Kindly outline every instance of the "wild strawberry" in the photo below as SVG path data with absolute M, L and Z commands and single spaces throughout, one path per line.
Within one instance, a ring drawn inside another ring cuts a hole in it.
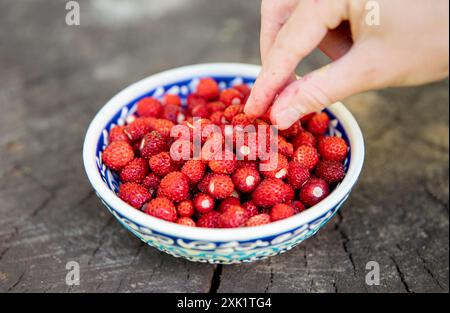
M 244 226 L 249 227 L 259 226 L 263 225 L 268 224 L 271 222 L 271 218 L 270 215 L 266 214 L 262 213 L 264 214 L 259 214 L 249 218 Z
M 237 166 L 237 162 L 234 155 L 228 156 L 224 153 L 223 152 L 222 156 L 218 157 L 217 160 L 213 160 L 209 161 L 208 165 L 213 172 L 219 174 L 232 174 L 235 170 Z
M 115 126 L 110 130 L 109 135 L 109 143 L 111 143 L 115 141 L 124 141 L 129 143 L 130 141 L 129 137 L 124 133 L 125 126 Z
M 170 105 L 182 106 L 181 105 L 182 103 L 180 98 L 178 95 L 172 94 L 166 94 L 164 97 L 163 102 L 165 106 Z
M 159 176 L 162 177 L 166 176 L 166 175 L 175 170 L 175 165 L 172 160 L 169 153 L 165 152 L 162 152 L 158 154 L 151 157 L 149 161 L 149 165 L 152 171 Z
M 159 132 L 155 131 L 153 131 L 146 135 L 145 135 L 140 144 L 140 152 L 142 157 L 148 160 L 149 159 L 153 156 L 159 153 L 166 151 L 168 151 L 169 147 L 166 138 L 162 136 Z
M 304 185 L 300 191 L 300 200 L 305 204 L 309 206 L 313 206 L 318 203 L 322 200 L 329 195 L 329 187 L 327 183 L 322 179 L 312 178 Z
M 241 206 L 231 206 L 224 212 L 219 216 L 219 224 L 221 228 L 235 228 L 243 226 L 248 219 L 247 213 L 245 209 Z
M 329 117 L 328 116 L 325 112 L 321 112 L 316 114 L 311 117 L 307 124 L 307 130 L 313 134 L 316 135 L 321 135 L 325 134 L 328 129 L 330 121 Z
M 177 212 L 175 207 L 173 203 L 169 199 L 160 197 L 154 199 L 149 202 L 145 209 L 145 213 L 158 218 L 171 222 L 175 222 L 177 218 Z
M 207 173 L 199 182 L 197 186 L 198 189 L 203 193 L 209 193 L 209 185 L 210 181 L 213 176 L 213 174 L 211 173 Z
M 244 113 L 241 113 L 234 116 L 231 122 L 232 125 L 236 127 L 237 126 L 244 128 L 247 126 L 252 125 L 254 118 L 250 117 L 250 116 Z
M 227 123 L 226 119 L 224 117 L 224 112 L 222 111 L 216 111 L 210 115 L 210 119 L 214 124 L 218 125 L 222 125 Z
M 196 93 L 201 97 L 209 101 L 217 99 L 219 96 L 220 91 L 217 83 L 214 79 L 210 78 L 204 78 L 202 79 L 201 79 L 197 87 L 197 89 Z
M 224 199 L 228 197 L 230 197 L 234 190 L 234 186 L 232 180 L 229 176 L 222 174 L 214 174 L 211 178 L 208 189 L 210 195 L 217 199 Z
M 160 178 L 154 173 L 149 173 L 144 179 L 142 183 L 142 185 L 148 189 L 152 195 L 154 195 L 158 188 L 160 183 Z
M 241 167 L 235 171 L 232 177 L 233 182 L 237 190 L 247 193 L 252 192 L 256 187 L 260 183 L 261 179 L 258 171 L 254 168 L 248 166 L 246 167 Z
M 312 113 L 310 113 L 304 116 L 300 119 L 300 124 L 303 125 L 307 125 L 307 124 L 314 115 L 316 115 L 316 113 L 314 112 Z
M 195 209 L 201 214 L 204 214 L 209 212 L 213 210 L 214 208 L 214 201 L 215 201 L 212 197 L 208 195 L 203 193 L 199 193 L 194 197 L 193 201 Z
M 147 97 L 140 100 L 137 104 L 137 113 L 142 117 L 152 117 L 156 118 L 160 117 L 163 111 L 163 108 L 159 100 L 153 97 Z
M 203 177 L 205 173 L 206 169 L 206 165 L 200 160 L 188 160 L 183 166 L 181 170 L 181 172 L 185 174 L 188 178 L 190 182 L 195 184 L 199 182 Z
M 122 182 L 132 182 L 141 183 L 145 178 L 148 172 L 149 167 L 147 161 L 141 158 L 136 158 L 130 162 L 121 170 L 120 174 L 120 178 Z
M 280 129 L 279 134 L 285 138 L 291 138 L 297 136 L 299 133 L 301 128 L 299 122 L 297 122 L 292 125 L 292 126 L 285 130 L 281 130 Z
M 259 214 L 259 210 L 257 206 L 251 201 L 248 201 L 242 205 L 246 211 L 248 217 L 250 218 L 254 216 Z
M 198 219 L 197 224 L 198 227 L 207 228 L 218 228 L 219 226 L 219 217 L 222 215 L 218 212 L 216 211 L 212 211 L 203 215 Z
M 303 203 L 299 201 L 293 201 L 291 204 L 292 208 L 293 207 L 295 214 L 301 213 L 301 212 L 305 211 L 306 208 L 305 207 Z
M 130 144 L 124 141 L 116 141 L 109 144 L 103 152 L 102 157 L 103 163 L 109 168 L 113 170 L 118 171 L 124 168 L 127 164 L 133 160 L 135 155 L 133 149 Z
M 267 208 L 279 203 L 283 203 L 290 200 L 293 196 L 292 188 L 279 179 L 267 178 L 260 183 L 255 190 L 252 195 L 252 201 L 259 207 Z
M 235 104 L 228 106 L 224 111 L 224 116 L 227 121 L 231 123 L 234 117 L 239 114 L 243 113 L 244 109 L 244 106 L 240 104 Z
M 284 155 L 280 154 L 276 154 L 273 158 L 269 158 L 269 160 L 260 162 L 260 167 L 261 173 L 264 177 L 268 178 L 272 178 L 283 179 L 288 176 L 288 171 L 289 163 L 287 159 Z M 262 169 L 266 168 L 269 170 L 264 170 Z
M 296 161 L 291 161 L 289 165 L 288 176 L 288 180 L 290 185 L 295 189 L 300 189 L 303 185 L 310 177 L 310 173 L 308 169 L 304 166 Z
M 136 141 L 143 138 L 147 133 L 151 130 L 149 125 L 145 119 L 143 118 L 138 118 L 133 121 L 133 122 L 129 124 L 125 127 L 124 132 L 130 139 L 132 141 Z
M 218 208 L 218 211 L 222 213 L 226 211 L 229 207 L 233 206 L 237 206 L 241 205 L 240 201 L 238 198 L 234 197 L 230 197 L 221 201 L 221 202 Z
M 248 167 L 252 168 L 256 170 L 260 169 L 259 168 L 258 163 L 256 161 L 244 160 L 238 160 L 237 165 L 237 169 Z
M 191 111 L 191 113 L 192 117 L 201 118 L 208 118 L 210 115 L 210 113 L 206 105 L 196 105 Z
M 213 102 L 209 102 L 206 106 L 210 114 L 220 111 L 224 111 L 226 109 L 226 105 L 223 102 L 217 101 Z
M 285 204 L 278 204 L 274 206 L 273 206 L 270 211 L 270 216 L 272 221 L 276 221 L 280 220 L 285 219 L 294 215 L 295 213 L 294 209 L 290 206 Z
M 178 203 L 177 208 L 178 215 L 181 217 L 191 217 L 193 216 L 195 212 L 194 205 L 192 201 L 193 200 L 185 200 Z
M 190 218 L 188 217 L 179 217 L 181 218 L 177 219 L 176 223 L 182 225 L 190 227 L 196 227 L 196 225 L 194 221 Z
M 172 172 L 165 176 L 161 181 L 158 191 L 158 195 L 165 197 L 174 202 L 179 202 L 185 200 L 189 197 L 189 182 L 187 176 L 180 172 Z
M 312 147 L 308 146 L 300 146 L 295 152 L 293 158 L 293 160 L 297 162 L 301 165 L 305 167 L 309 170 L 312 170 L 317 164 L 319 160 L 319 155 L 316 149 Z
M 299 149 L 297 148 L 303 145 L 314 147 L 318 146 L 317 145 L 317 141 L 313 134 L 312 134 L 309 132 L 305 131 L 301 131 L 293 140 L 292 143 L 294 147 L 294 149 Z
M 342 181 L 345 176 L 345 170 L 344 166 L 341 162 L 328 160 L 320 161 L 316 169 L 316 175 L 320 178 L 324 179 L 327 183 L 332 184 L 338 183 L 338 182 Z
M 151 195 L 147 189 L 143 186 L 139 184 L 130 182 L 131 183 L 125 183 L 120 185 L 118 193 L 118 197 L 136 209 L 140 209 L 145 203 L 151 199 Z
M 237 90 L 233 88 L 229 88 L 231 89 L 224 90 L 220 95 L 220 101 L 227 105 L 227 106 L 234 105 L 239 104 L 237 105 L 243 104 L 243 102 L 244 96 Z
M 319 143 L 319 147 L 318 149 L 323 159 L 327 160 L 342 161 L 347 157 L 348 146 L 343 138 L 333 136 L 335 137 L 324 137 Z
M 243 103 L 245 103 L 250 95 L 251 91 L 250 87 L 246 84 L 241 84 L 233 87 L 234 89 L 238 90 L 241 94 L 243 98 Z
M 190 113 L 194 107 L 198 105 L 206 105 L 207 103 L 207 101 L 198 95 L 196 94 L 191 94 L 187 96 L 187 101 L 186 99 L 187 105 L 187 107 L 189 111 Z
M 180 113 L 181 115 L 182 113 L 182 109 L 180 106 L 173 104 L 168 104 L 164 106 L 163 111 L 162 118 L 170 121 L 173 123 L 178 123 Z
M 278 151 L 279 153 L 288 157 L 292 157 L 293 153 L 294 153 L 294 149 L 292 144 L 286 141 L 282 136 L 278 136 L 277 138 L 278 142 Z

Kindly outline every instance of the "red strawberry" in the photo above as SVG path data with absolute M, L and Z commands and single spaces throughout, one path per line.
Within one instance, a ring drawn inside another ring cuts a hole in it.
M 197 94 L 201 97 L 208 101 L 217 99 L 219 96 L 220 91 L 217 83 L 214 79 L 210 78 L 205 78 L 201 79 L 197 87 Z
M 261 161 L 259 165 L 264 167 L 260 167 L 262 175 L 267 178 L 272 178 L 283 179 L 288 176 L 288 171 L 289 163 L 287 159 L 284 155 L 280 154 L 278 154 L 266 161 Z M 272 168 L 269 170 L 263 170 L 264 168 L 268 168 L 266 169 Z
M 192 201 L 193 200 L 186 200 L 182 201 L 178 204 L 177 209 L 178 215 L 181 217 L 191 217 L 193 216 L 195 212 L 194 205 Z
M 307 127 L 308 131 L 315 135 L 321 135 L 325 134 L 328 129 L 330 121 L 330 120 L 328 116 L 325 112 L 321 112 L 316 114 L 311 117 L 307 124 Z
M 157 189 L 158 189 L 160 183 L 160 179 L 155 173 L 151 173 L 147 175 L 143 181 L 142 184 L 144 186 L 149 190 L 151 194 L 154 194 Z
M 243 104 L 244 96 L 237 90 L 233 88 L 229 88 L 231 89 L 224 90 L 220 95 L 220 101 L 224 103 L 224 104 L 228 106 L 233 105 L 238 105 Z
M 203 118 L 209 118 L 210 114 L 210 113 L 206 105 L 196 105 L 191 111 L 191 113 L 192 117 Z
M 157 154 L 169 150 L 169 147 L 167 141 L 160 133 L 156 131 L 153 131 L 146 135 L 145 135 L 140 144 L 140 151 L 143 158 L 148 159 Z
M 163 101 L 164 105 L 172 105 L 181 106 L 182 103 L 180 98 L 178 95 L 172 94 L 166 94 L 164 97 Z
M 245 209 L 241 206 L 231 206 L 224 212 L 219 216 L 219 224 L 221 228 L 235 228 L 243 226 L 248 219 L 247 213 Z
M 208 165 L 213 172 L 219 174 L 232 174 L 235 170 L 237 166 L 237 162 L 234 155 L 228 156 L 227 156 L 224 152 L 221 157 L 218 157 L 218 159 L 209 161 Z M 232 159 L 228 159 L 231 158 L 232 156 Z
M 299 201 L 293 201 L 291 204 L 291 205 L 293 208 L 295 212 L 295 214 L 297 214 L 303 212 L 305 209 L 305 207 L 303 203 Z
M 329 187 L 327 183 L 322 179 L 312 178 L 304 185 L 300 191 L 300 200 L 305 204 L 309 206 L 313 206 L 318 203 L 322 200 L 329 195 Z
M 161 197 L 159 197 L 150 201 L 147 206 L 145 210 L 145 214 L 146 213 L 153 216 L 170 222 L 175 222 L 177 218 L 177 213 L 176 209 L 174 205 L 169 199 Z
M 226 211 L 229 207 L 233 206 L 237 206 L 241 205 L 240 201 L 238 198 L 234 197 L 230 197 L 225 199 L 223 199 L 218 208 L 218 211 L 222 213 Z
M 307 125 L 307 124 L 316 113 L 314 112 L 309 114 L 308 114 L 302 117 L 300 120 L 301 125 Z
M 289 165 L 288 176 L 288 180 L 290 185 L 295 189 L 300 189 L 303 185 L 310 177 L 310 173 L 308 169 L 301 164 L 295 161 L 291 161 Z
M 201 214 L 204 214 L 209 212 L 213 210 L 214 208 L 214 199 L 210 196 L 206 194 L 202 193 L 200 193 L 195 196 L 193 201 L 195 209 Z
M 224 199 L 231 196 L 234 190 L 234 186 L 232 180 L 229 176 L 222 174 L 214 174 L 211 178 L 208 189 L 209 192 L 214 198 L 219 199 Z
M 103 163 L 110 169 L 118 171 L 125 167 L 127 164 L 133 160 L 135 155 L 133 149 L 130 144 L 124 141 L 115 141 L 108 145 L 103 152 L 102 157 Z
M 175 202 L 179 202 L 185 200 L 189 197 L 189 182 L 187 176 L 180 172 L 172 172 L 164 177 L 161 181 L 158 191 L 158 196 L 166 197 L 170 200 Z
M 247 193 L 252 192 L 260 182 L 261 180 L 259 173 L 256 169 L 249 166 L 245 167 L 242 167 L 236 170 L 232 177 L 233 182 L 237 190 Z
M 223 102 L 217 101 L 213 102 L 211 102 L 206 105 L 206 106 L 208 110 L 211 114 L 219 111 L 223 111 L 226 109 L 226 105 Z
M 153 97 L 147 97 L 140 100 L 137 104 L 137 113 L 142 117 L 152 117 L 156 118 L 160 117 L 163 111 L 163 108 L 159 100 Z
M 295 149 L 303 145 L 314 147 L 318 146 L 317 145 L 317 141 L 313 134 L 312 134 L 309 132 L 305 131 L 301 131 L 293 140 L 292 143 Z
M 198 219 L 197 224 L 198 227 L 207 228 L 218 228 L 219 226 L 219 218 L 221 214 L 219 212 L 215 211 L 212 211 L 203 215 Z
M 345 141 L 341 138 L 333 136 L 334 137 L 324 137 L 319 143 L 319 147 L 318 149 L 323 159 L 330 160 L 339 161 L 343 161 L 347 155 L 348 147 Z
M 174 125 L 174 123 L 168 120 L 164 119 L 151 119 L 147 120 L 147 122 L 148 123 L 152 130 L 159 132 L 164 138 L 170 138 L 170 132 L 172 128 Z
M 261 226 L 262 225 L 268 224 L 271 222 L 271 218 L 270 215 L 266 214 L 262 213 L 264 214 L 259 214 L 252 217 L 248 219 L 245 225 L 247 227 Z
M 249 86 L 245 84 L 240 84 L 242 85 L 237 85 L 233 87 L 234 89 L 238 90 L 241 94 L 243 98 L 243 103 L 245 103 L 250 95 L 251 91 L 251 90 Z
M 345 170 L 344 166 L 341 162 L 328 160 L 320 161 L 316 169 L 316 175 L 320 178 L 324 179 L 327 183 L 332 184 L 338 183 L 338 182 L 342 181 L 345 176 Z
M 293 153 L 294 153 L 294 149 L 292 144 L 286 141 L 287 140 L 280 136 L 277 137 L 278 143 L 278 151 L 279 153 L 288 157 L 292 157 Z
M 124 132 L 125 126 L 115 126 L 110 130 L 109 135 L 109 142 L 111 143 L 117 141 L 124 141 L 129 143 L 130 141 L 130 140 L 126 134 Z
M 272 221 L 276 221 L 284 219 L 293 216 L 295 213 L 294 209 L 290 206 L 285 204 L 278 204 L 274 206 L 273 206 L 271 210 L 270 211 L 270 216 Z
M 176 169 L 175 165 L 171 158 L 169 153 L 167 152 L 162 152 L 158 154 L 151 157 L 149 161 L 149 165 L 152 171 L 158 175 L 158 176 L 163 177 Z
M 135 183 L 125 183 L 120 185 L 118 193 L 118 197 L 136 209 L 140 209 L 145 203 L 151 199 L 151 195 L 145 187 L 139 184 Z
M 309 170 L 312 170 L 317 164 L 319 160 L 319 155 L 316 149 L 312 147 L 308 146 L 300 146 L 295 152 L 293 158 L 293 160 L 297 162 L 301 165 L 305 167 Z
M 120 174 L 120 178 L 122 182 L 134 182 L 138 183 L 142 182 L 145 178 L 147 174 L 149 169 L 147 161 L 141 158 L 136 158 L 130 162 L 121 170 Z
M 251 201 L 249 201 L 245 203 L 244 202 L 243 206 L 247 213 L 247 216 L 250 218 L 254 216 L 259 214 L 259 212 L 258 207 Z
M 202 180 L 198 183 L 197 187 L 201 192 L 205 193 L 209 193 L 209 185 L 210 181 L 213 176 L 213 174 L 211 173 L 209 173 L 205 175 Z
M 181 217 L 175 222 L 178 224 L 190 227 L 196 227 L 196 225 L 194 221 L 191 218 L 187 217 Z
M 239 160 L 237 163 L 237 169 L 241 168 L 248 167 L 252 168 L 256 170 L 259 168 L 258 163 L 256 161 L 244 160 Z
M 261 182 L 255 190 L 252 195 L 252 201 L 259 207 L 267 208 L 275 205 L 276 204 L 285 202 L 292 199 L 293 195 L 292 189 L 282 181 L 278 179 L 268 178 Z
M 185 174 L 188 178 L 190 182 L 195 184 L 199 182 L 203 177 L 205 174 L 206 169 L 206 165 L 200 160 L 188 160 L 183 166 L 181 170 L 181 172 Z
M 125 127 L 124 132 L 130 139 L 132 141 L 136 141 L 143 138 L 151 129 L 146 119 L 142 118 L 136 118 L 133 122 L 129 124 Z
M 179 119 L 179 116 L 183 114 L 182 112 L 182 108 L 180 106 L 173 104 L 167 104 L 166 106 L 165 104 L 163 111 L 162 118 L 170 121 L 174 123 L 178 123 Z
M 231 122 L 236 115 L 243 113 L 244 109 L 244 106 L 240 104 L 235 104 L 228 106 L 224 111 L 224 115 L 225 119 L 229 122 Z

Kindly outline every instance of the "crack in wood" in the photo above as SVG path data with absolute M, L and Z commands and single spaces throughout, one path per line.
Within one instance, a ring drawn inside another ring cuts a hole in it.
M 341 211 L 338 211 L 337 215 L 338 217 L 335 227 L 335 230 L 340 234 L 342 242 L 342 246 L 344 251 L 348 257 L 349 260 L 352 266 L 353 272 L 355 276 L 357 271 L 357 270 L 353 255 L 349 249 L 350 238 L 349 237 L 342 227 L 342 224 L 344 220 L 344 218 Z
M 210 288 L 208 293 L 213 294 L 217 293 L 220 287 L 221 281 L 222 278 L 221 278 L 223 270 L 223 265 L 221 264 L 217 264 L 214 268 L 213 274 L 210 285 Z
M 416 250 L 416 253 L 421 261 L 424 269 L 435 282 L 440 289 L 445 290 L 445 289 L 435 275 L 428 266 L 426 261 L 422 256 L 418 250 Z
M 24 277 L 25 275 L 25 270 L 18 278 L 14 284 L 10 287 L 8 288 L 7 292 L 10 292 L 14 290 L 20 283 Z
M 390 258 L 394 264 L 396 271 L 404 288 L 407 293 L 412 293 L 412 292 L 407 282 L 406 281 L 404 273 L 401 270 L 399 265 L 395 259 L 395 258 L 391 256 Z

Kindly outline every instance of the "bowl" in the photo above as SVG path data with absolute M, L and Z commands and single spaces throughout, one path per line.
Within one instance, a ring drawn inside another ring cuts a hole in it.
M 192 92 L 201 77 L 212 77 L 218 81 L 221 88 L 225 88 L 242 83 L 252 84 L 260 71 L 260 67 L 255 65 L 230 63 L 215 63 L 181 67 L 150 76 L 124 89 L 107 102 L 91 122 L 86 135 L 83 151 L 83 158 L 86 173 L 97 195 L 109 211 L 123 226 L 137 237 L 149 245 L 176 257 L 181 257 L 191 261 L 221 264 L 228 264 L 254 261 L 267 258 L 288 251 L 316 233 L 332 218 L 347 199 L 361 172 L 364 159 L 364 142 L 360 128 L 351 113 L 340 103 L 334 104 L 326 110 L 332 119 L 328 134 L 342 137 L 349 145 L 349 156 L 345 162 L 346 176 L 327 198 L 308 210 L 287 219 L 261 226 L 235 229 L 211 229 L 188 227 L 169 222 L 153 217 L 133 208 L 116 196 L 120 180 L 116 174 L 108 170 L 102 162 L 101 154 L 108 142 L 108 132 L 114 125 L 123 125 L 129 115 L 134 113 L 137 102 L 144 97 L 149 96 L 159 97 L 166 93 L 178 94 L 184 100 L 188 94 Z

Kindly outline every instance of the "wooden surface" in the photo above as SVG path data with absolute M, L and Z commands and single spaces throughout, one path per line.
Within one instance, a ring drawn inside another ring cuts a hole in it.
M 423 87 L 367 93 L 348 99 L 346 103 L 358 120 L 365 134 L 367 157 L 361 180 L 340 214 L 315 236 L 288 253 L 259 263 L 221 267 L 192 263 L 166 255 L 142 244 L 116 223 L 95 196 L 83 170 L 81 151 L 85 130 L 96 112 L 116 92 L 132 82 L 162 70 L 188 64 L 218 61 L 258 63 L 259 0 L 167 0 L 163 1 L 81 0 L 81 26 L 66 26 L 64 1 L 34 0 L 0 0 L 0 292 L 300 292 L 449 292 L 449 112 L 448 81 Z M 69 260 L 79 262 L 81 269 L 81 285 L 70 287 L 65 284 L 66 264 Z M 381 269 L 380 286 L 365 285 L 366 265 L 369 261 L 379 262 Z M 300 65 L 301 74 L 324 63 L 326 58 L 316 53 Z

